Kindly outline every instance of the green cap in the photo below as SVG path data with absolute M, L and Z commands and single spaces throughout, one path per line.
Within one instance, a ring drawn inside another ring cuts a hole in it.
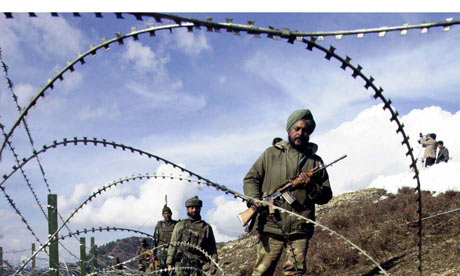
M 311 134 L 314 130 L 316 126 L 316 124 L 314 120 L 310 110 L 306 109 L 301 109 L 294 111 L 288 118 L 286 128 L 287 132 L 289 132 L 293 125 L 298 121 L 302 119 L 305 119 L 307 124 L 309 133 Z
M 185 206 L 188 207 L 202 207 L 202 201 L 196 196 L 195 196 L 191 198 L 186 200 L 185 202 Z
M 172 213 L 171 209 L 166 205 L 165 204 L 162 210 L 162 213 L 167 212 L 171 212 Z

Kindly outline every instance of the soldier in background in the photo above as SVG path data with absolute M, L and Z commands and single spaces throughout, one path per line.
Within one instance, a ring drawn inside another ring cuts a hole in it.
M 441 162 L 445 162 L 447 163 L 449 159 L 449 152 L 447 148 L 445 147 L 444 146 L 443 141 L 439 141 L 437 142 L 438 148 L 438 155 L 436 160 L 436 164 L 440 163 Z
M 432 133 L 427 135 L 424 138 L 421 132 L 420 134 L 420 138 L 418 142 L 422 144 L 423 147 L 425 147 L 425 150 L 422 162 L 425 162 L 425 167 L 431 166 L 435 164 L 436 156 L 436 134 Z
M 123 270 L 123 263 L 122 265 L 119 257 L 116 257 L 113 262 L 113 270 L 112 275 L 123 275 L 123 272 L 120 270 Z
M 151 249 L 148 243 L 146 238 L 141 238 L 140 240 L 140 244 L 137 249 L 136 252 L 136 256 L 138 256 L 138 270 L 143 272 L 147 272 L 146 271 L 148 267 L 151 262 L 152 252 L 151 254 Z
M 154 253 L 156 268 L 159 269 L 166 269 L 167 267 L 166 261 L 169 242 L 170 242 L 173 231 L 177 221 L 172 219 L 172 213 L 171 209 L 167 205 L 167 201 L 162 210 L 162 215 L 164 220 L 158 222 L 155 228 L 154 235 L 154 248 L 160 246 L 164 247 L 157 248 Z M 159 275 L 167 275 L 167 273 L 165 272 Z
M 188 246 L 178 245 L 174 244 L 177 242 L 185 242 L 201 248 L 217 263 L 218 260 L 216 244 L 212 228 L 209 224 L 202 220 L 200 214 L 202 205 L 202 201 L 196 196 L 185 201 L 188 218 L 180 221 L 175 226 L 171 239 L 166 262 L 170 270 L 174 265 L 177 267 L 193 267 L 201 270 L 205 265 L 209 266 L 210 273 L 215 273 L 215 267 L 210 264 L 211 262 L 203 253 L 196 249 Z M 191 270 L 177 270 L 176 274 L 180 276 L 191 275 L 195 276 L 202 275 L 199 271 Z

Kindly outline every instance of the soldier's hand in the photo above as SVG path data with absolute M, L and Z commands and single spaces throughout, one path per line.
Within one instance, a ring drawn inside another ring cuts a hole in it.
M 254 201 L 249 201 L 247 204 L 248 208 L 253 208 L 257 209 L 263 205 L 259 203 Z M 254 197 L 256 198 L 255 199 L 260 200 L 262 199 L 258 197 Z
M 254 202 L 254 205 L 258 208 L 262 206 L 262 204 L 258 202 Z M 263 200 L 261 198 L 257 197 L 255 198 L 258 200 Z
M 212 274 L 212 275 L 216 273 L 217 272 L 217 268 L 213 265 L 212 265 L 209 270 L 210 274 Z
M 302 183 L 304 183 L 305 188 L 306 187 L 306 183 L 307 185 L 310 181 L 311 179 L 312 178 L 308 176 L 307 173 L 303 172 L 299 174 L 299 178 Z

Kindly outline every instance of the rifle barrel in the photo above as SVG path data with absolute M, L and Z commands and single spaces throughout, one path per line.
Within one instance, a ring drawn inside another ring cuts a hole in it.
M 313 172 L 314 173 L 316 173 L 326 168 L 343 159 L 347 157 L 346 153 L 345 155 L 342 156 L 337 159 L 326 165 L 322 165 L 316 168 Z

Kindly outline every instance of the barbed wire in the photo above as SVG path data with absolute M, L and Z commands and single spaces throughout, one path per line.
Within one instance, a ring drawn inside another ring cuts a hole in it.
M 3 174 L 3 179 L 0 183 L 0 187 L 3 187 L 6 181 L 17 171 L 35 157 L 51 149 L 55 149 L 59 146 L 76 145 L 92 145 L 96 146 L 101 145 L 105 148 L 108 146 L 114 149 L 120 149 L 124 151 L 128 150 L 132 153 L 136 153 L 142 156 L 155 159 L 156 161 L 164 163 L 171 166 L 175 169 L 178 169 L 184 173 L 188 174 L 188 176 L 184 175 L 182 178 L 186 179 L 188 181 L 193 181 L 186 177 L 197 177 L 201 181 L 200 183 L 212 186 L 214 183 L 174 163 L 156 155 L 147 152 L 133 147 L 118 143 L 114 142 L 110 142 L 105 139 L 100 140 L 97 138 L 88 139 L 87 137 L 79 138 L 75 137 L 72 139 L 63 138 L 63 140 L 58 142 L 57 140 L 53 141 L 53 145 L 44 145 L 39 151 L 35 151 L 32 155 L 27 158 L 24 158 L 19 166 L 13 165 L 12 170 L 9 174 Z M 131 176 L 121 180 L 125 181 L 134 178 L 143 177 L 147 177 L 147 175 L 143 176 Z M 161 177 L 157 175 L 155 175 L 150 176 L 153 177 Z M 224 191 L 226 188 L 224 185 L 223 187 Z M 164 177 L 168 177 L 165 174 Z
M 460 208 L 457 208 L 453 209 L 439 213 L 422 218 L 422 221 L 428 220 L 433 218 L 441 216 L 460 211 Z M 412 221 L 398 224 L 398 225 L 393 226 L 394 228 L 408 225 L 413 225 L 419 221 L 417 219 L 416 221 Z M 383 231 L 381 230 L 376 230 L 371 233 L 377 233 Z
M 0 185 L 0 189 L 7 200 L 9 204 L 20 218 L 21 218 L 21 220 L 25 225 L 26 227 L 33 236 L 37 242 L 41 245 L 43 244 L 35 233 L 30 225 L 18 208 L 11 197 L 6 193 L 5 187 L 4 187 Z M 45 253 L 48 254 L 46 250 L 45 249 Z
M 7 64 L 4 61 L 2 55 L 2 49 L 0 46 L 0 60 L 2 64 L 3 70 L 5 74 L 5 77 L 7 81 L 10 92 L 14 101 L 16 105 L 17 110 L 20 114 L 22 110 L 22 108 L 19 103 L 17 95 L 15 94 L 13 90 L 13 86 L 14 86 L 12 81 L 9 77 Z M 27 122 L 25 116 L 22 120 L 26 132 L 30 143 L 33 151 L 34 150 L 35 150 L 34 146 L 34 142 Z M 36 158 L 37 162 L 38 165 L 44 181 L 48 190 L 48 193 L 52 193 L 48 182 L 46 178 L 44 169 L 39 159 L 40 158 Z M 16 160 L 18 158 L 15 153 Z
M 2 66 L 8 85 L 9 90 L 16 105 L 18 111 L 20 114 L 22 109 L 19 104 L 17 95 L 14 93 L 13 88 L 14 85 L 12 81 L 9 77 L 8 70 L 8 65 L 4 61 L 2 55 L 2 49 L 0 46 L 0 59 Z M 44 216 L 47 221 L 48 217 L 44 209 L 44 208 L 30 182 L 30 181 L 22 168 L 20 168 L 21 173 L 24 179 L 36 202 Z M 27 122 L 25 116 L 22 121 L 24 126 L 31 145 L 33 151 L 35 151 L 34 142 Z M 46 178 L 44 169 L 38 157 L 35 157 L 36 160 L 41 172 L 44 182 L 45 183 L 49 193 L 52 193 L 48 182 Z M 8 140 L 7 143 L 11 152 L 15 158 L 16 164 L 18 165 L 20 164 L 19 157 L 12 145 L 11 141 Z M 73 253 L 62 244 L 60 245 L 72 256 L 78 259 Z M 4 126 L 0 122 L 0 127 L 3 136 L 7 136 L 4 130 Z M 63 222 L 63 219 L 59 212 L 58 215 Z M 67 227 L 70 233 L 70 228 Z
M 374 80 L 371 76 L 370 79 L 361 72 L 363 68 L 359 65 L 355 67 L 350 63 L 351 59 L 350 57 L 343 58 L 335 53 L 335 48 L 331 46 L 329 50 L 315 43 L 315 39 L 309 40 L 303 39 L 302 42 L 307 44 L 307 49 L 311 51 L 315 48 L 320 50 L 326 53 L 325 59 L 330 60 L 333 58 L 341 62 L 341 68 L 345 71 L 347 67 L 353 70 L 352 78 L 361 77 L 365 82 L 365 89 L 373 88 L 374 92 L 374 99 L 378 98 L 384 102 L 383 110 L 387 109 L 391 114 L 390 121 L 394 121 L 398 126 L 397 133 L 401 133 L 403 137 L 402 145 L 406 144 L 408 151 L 405 156 L 411 156 L 412 162 L 410 166 L 414 171 L 419 194 L 418 202 L 419 206 L 419 217 L 421 218 L 421 201 L 420 183 L 418 177 L 418 171 L 416 165 L 415 158 L 413 157 L 412 150 L 408 141 L 408 137 L 403 130 L 404 125 L 399 122 L 398 117 L 398 113 L 391 107 L 391 100 L 387 100 L 382 94 L 383 90 L 382 87 L 378 88 L 373 84 Z M 420 218 L 419 220 L 419 234 L 420 244 L 419 250 L 420 262 L 419 269 L 421 272 L 421 246 L 422 226 Z M 94 55 L 97 48 L 97 49 L 101 48 L 104 42 L 97 47 L 89 47 L 94 50 Z M 289 43 L 293 44 L 295 40 L 288 39 Z M 138 31 L 137 34 L 144 31 Z M 31 103 L 34 103 L 34 99 Z M 70 68 L 68 64 L 68 68 Z
M 135 40 L 138 40 L 139 35 L 148 32 L 151 36 L 155 36 L 155 31 L 164 30 L 170 30 L 171 33 L 173 28 L 193 27 L 192 23 L 184 24 L 181 25 L 177 24 L 169 24 L 161 26 L 153 26 L 153 24 L 149 24 L 149 28 L 138 31 L 133 27 L 130 32 L 124 35 L 120 33 L 115 33 L 116 37 L 109 40 L 105 38 L 102 39 L 102 43 L 96 46 L 90 45 L 90 49 L 82 54 L 78 52 L 77 58 L 72 61 L 67 61 L 66 67 L 61 70 L 57 69 L 57 74 L 51 79 L 49 79 L 46 85 L 42 88 L 39 91 L 31 100 L 29 104 L 22 110 L 22 112 L 6 135 L 1 147 L 0 148 L 0 159 L 1 161 L 3 151 L 6 143 L 13 134 L 14 130 L 19 126 L 22 120 L 28 113 L 31 108 L 36 105 L 37 102 L 40 98 L 45 97 L 45 92 L 49 88 L 54 90 L 54 85 L 57 80 L 63 81 L 64 79 L 63 74 L 68 71 L 72 72 L 76 71 L 74 67 L 77 63 L 84 65 L 86 61 L 84 59 L 88 56 L 96 56 L 97 50 L 104 48 L 105 50 L 109 50 L 111 44 L 116 43 L 119 45 L 124 45 L 123 40 L 131 37 Z
M 48 218 L 43 206 L 38 198 L 38 197 L 31 184 L 25 172 L 21 166 L 20 170 L 21 174 L 23 177 L 27 186 L 31 192 L 38 206 L 42 212 L 46 219 L 48 219 Z M 19 157 L 15 150 L 15 149 L 12 144 L 8 139 L 7 143 L 10 150 L 15 158 L 15 161 L 18 166 L 20 164 Z M 0 128 L 3 135 L 4 137 L 6 134 L 4 131 L 4 125 L 0 123 Z
M 406 24 L 395 26 L 385 26 L 374 28 L 365 28 L 346 30 L 318 31 L 308 31 L 296 30 L 292 31 L 287 28 L 282 28 L 271 26 L 267 28 L 257 27 L 254 20 L 248 20 L 246 24 L 242 24 L 234 23 L 232 18 L 226 18 L 226 22 L 213 22 L 213 17 L 206 17 L 206 20 L 201 20 L 194 18 L 178 16 L 173 14 L 157 13 L 113 13 L 116 19 L 125 19 L 124 14 L 132 16 L 139 21 L 143 21 L 143 17 L 154 18 L 157 23 L 162 23 L 162 19 L 172 20 L 179 24 L 183 22 L 190 22 L 195 24 L 197 28 L 202 26 L 207 28 L 208 31 L 213 31 L 220 32 L 221 29 L 238 34 L 243 31 L 256 36 L 263 34 L 267 34 L 270 38 L 279 39 L 286 36 L 305 37 L 314 37 L 321 41 L 326 37 L 333 37 L 338 40 L 342 39 L 345 36 L 356 36 L 356 38 L 363 38 L 365 34 L 376 34 L 380 37 L 384 37 L 387 33 L 398 32 L 402 35 L 407 35 L 409 30 L 420 30 L 420 33 L 425 34 L 432 28 L 441 28 L 445 31 L 449 31 L 452 26 L 460 24 L 460 20 L 451 17 L 447 18 L 443 21 L 435 22 L 427 22 L 416 24 Z M 14 19 L 13 13 L 9 12 L 4 12 L 5 19 Z M 98 12 L 93 14 L 97 18 L 105 18 L 103 13 Z M 81 13 L 76 12 L 72 13 L 72 17 L 81 17 Z M 54 12 L 49 14 L 53 17 L 60 17 L 59 13 Z M 34 18 L 38 15 L 32 12 L 28 14 L 30 18 Z
M 396 132 L 401 134 L 403 138 L 402 144 L 407 146 L 408 150 L 405 156 L 410 156 L 412 162 L 411 163 L 410 168 L 414 171 L 415 175 L 414 177 L 417 181 L 417 187 L 418 195 L 417 202 L 419 206 L 418 210 L 419 220 L 419 256 L 420 260 L 419 270 L 422 271 L 422 220 L 421 222 L 422 215 L 421 210 L 422 208 L 420 183 L 415 159 L 413 155 L 413 151 L 408 141 L 409 137 L 405 133 L 403 129 L 404 125 L 399 122 L 398 116 L 398 112 L 393 109 L 391 105 L 391 100 L 388 100 L 382 95 L 383 89 L 375 86 L 373 77 L 368 78 L 361 72 L 363 68 L 359 65 L 356 67 L 350 63 L 351 59 L 350 57 L 343 58 L 335 53 L 335 48 L 331 46 L 329 50 L 315 43 L 316 38 L 312 36 L 310 40 L 287 33 L 280 38 L 286 38 L 288 43 L 294 44 L 294 41 L 300 41 L 307 44 L 307 49 L 311 51 L 315 48 L 320 50 L 327 54 L 325 58 L 330 61 L 332 57 L 342 63 L 341 68 L 346 71 L 347 67 L 353 70 L 352 78 L 361 77 L 365 82 L 365 89 L 373 88 L 374 92 L 374 97 L 375 99 L 379 98 L 384 104 L 383 109 L 389 111 L 391 115 L 390 121 L 396 123 L 398 127 Z M 194 27 L 201 27 L 197 24 L 207 23 L 203 25 L 208 26 L 208 32 L 213 30 L 212 26 L 218 28 L 220 23 L 215 23 L 209 20 L 205 22 L 198 21 L 186 27 L 193 30 L 194 24 L 198 25 Z M 104 46 L 107 50 L 109 43 L 105 41 L 97 47 L 90 46 L 90 51 L 85 54 L 87 55 L 90 53 L 95 56 L 97 50 Z M 189 24 L 189 19 L 176 16 L 174 18 L 179 24 Z M 139 16 L 151 16 L 162 19 L 162 14 L 148 14 Z M 133 36 L 135 40 L 138 34 L 145 32 L 146 31 L 139 31 L 125 36 Z M 41 92 L 39 92 L 28 107 L 32 106 L 36 103 L 36 99 L 40 96 Z M 18 119 L 13 127 L 6 137 L 5 140 L 10 136 L 16 125 L 20 123 Z M 68 67 L 73 64 L 68 62 L 68 65 L 64 71 L 74 67 Z M 58 78 L 62 79 L 62 75 L 59 73 L 53 80 Z M 231 25 L 227 28 L 240 28 Z M 3 146 L 0 150 L 0 158 L 3 147 Z M 49 84 L 52 86 L 53 81 L 50 81 Z M 263 32 L 263 30 L 259 30 L 258 32 Z M 23 114 L 27 113 L 25 110 Z M 77 59 L 73 62 L 76 63 Z M 178 27 L 183 25 L 178 25 Z
M 213 258 L 209 255 L 207 251 L 200 247 L 196 245 L 186 242 L 170 242 L 172 243 L 165 244 L 151 248 L 132 258 L 118 264 L 110 266 L 106 269 L 110 270 L 114 268 L 118 265 L 125 265 L 145 256 L 146 255 L 152 255 L 155 250 L 171 246 L 178 247 L 182 246 L 191 248 L 199 251 L 208 260 L 216 267 L 216 269 L 222 273 L 222 275 L 226 275 L 225 272 Z M 170 269 L 158 269 L 151 272 L 143 272 L 143 275 L 147 275 L 159 273 L 164 272 L 168 272 L 175 269 L 174 268 Z M 96 273 L 104 272 L 107 270 L 103 269 L 105 270 L 93 272 Z M 89 276 L 92 274 L 88 275 Z
M 14 254 L 26 252 L 30 252 L 31 249 L 23 249 L 21 250 L 16 250 L 6 251 L 2 251 L 3 254 L 10 254 L 8 253 Z
M 375 80 L 372 76 L 368 77 L 362 73 L 363 67 L 359 65 L 355 66 L 351 64 L 351 58 L 347 56 L 344 58 L 335 53 L 335 49 L 332 45 L 328 49 L 320 45 L 315 43 L 315 39 L 309 40 L 304 39 L 301 41 L 307 45 L 307 50 L 311 51 L 315 48 L 325 53 L 324 58 L 328 60 L 334 59 L 340 62 L 340 68 L 345 71 L 349 67 L 352 71 L 352 77 L 355 78 L 360 77 L 365 83 L 364 88 L 368 91 L 370 87 L 374 91 L 373 98 L 377 100 L 380 99 L 383 103 L 383 110 L 387 110 L 391 114 L 390 118 L 390 122 L 394 122 L 397 126 L 396 133 L 401 135 L 403 137 L 401 144 L 407 148 L 406 157 L 409 157 L 411 161 L 409 167 L 414 174 L 413 180 L 414 178 L 417 183 L 417 197 L 416 201 L 418 205 L 417 214 L 418 212 L 418 236 L 419 240 L 418 244 L 419 250 L 419 264 L 418 269 L 421 276 L 422 272 L 422 206 L 421 187 L 417 165 L 417 161 L 413 153 L 413 149 L 409 142 L 409 137 L 404 130 L 404 124 L 399 121 L 399 114 L 392 106 L 392 101 L 383 95 L 383 88 L 377 88 L 374 83 Z
M 172 166 L 177 169 L 187 173 L 191 177 L 196 177 L 207 186 L 211 186 L 227 194 L 231 194 L 235 197 L 249 202 L 257 199 L 252 198 L 231 190 L 224 186 L 213 182 L 178 165 L 165 159 L 147 152 L 138 149 L 113 142 L 107 142 L 104 138 L 102 141 L 95 138 L 88 140 L 85 136 L 82 140 L 75 137 L 70 141 L 65 138 L 60 142 L 54 141 L 52 146 L 43 146 L 42 150 L 33 154 L 37 155 L 47 151 L 45 150 L 57 148 L 57 146 L 76 145 L 88 145 L 92 144 L 95 146 L 102 144 L 105 146 L 111 146 L 115 149 L 129 150 L 133 153 L 137 153 L 141 155 L 145 155 L 149 158 L 153 158 L 164 163 Z M 129 179 L 123 179 L 118 182 L 114 182 L 108 185 L 105 185 L 93 193 L 76 208 L 69 216 L 64 223 L 49 239 L 47 243 L 43 245 L 39 250 L 44 248 L 56 237 L 59 232 L 71 219 L 80 209 L 93 199 L 104 192 L 106 192 L 110 187 L 115 186 L 119 183 L 128 182 Z M 343 236 L 323 225 L 304 217 L 300 216 L 303 219 L 316 225 L 320 225 L 321 228 L 346 241 L 347 243 L 360 252 L 384 272 L 384 271 L 376 261 L 363 250 Z M 18 168 L 13 167 L 13 172 L 8 175 L 4 175 L 4 178 L 0 185 L 4 183 Z M 17 272 L 22 270 L 32 257 L 32 256 L 24 261 L 24 263 Z M 32 159 L 32 156 L 23 160 L 22 167 L 27 161 Z M 288 214 L 293 213 L 285 210 Z M 139 178 L 141 176 L 135 176 L 135 178 Z
M 90 229 L 76 230 L 75 232 L 66 234 L 67 235 L 59 236 L 58 239 L 63 240 L 68 237 L 77 236 L 90 233 L 90 232 L 95 233 L 98 231 L 100 232 L 107 231 L 107 232 L 114 231 L 124 231 L 131 232 L 152 238 L 154 238 L 154 236 L 145 232 L 134 229 L 127 228 L 121 227 L 114 227 L 107 226 L 105 227 L 93 227 Z
M 96 51 L 102 47 L 108 49 L 110 43 L 117 42 L 121 45 L 125 38 L 132 37 L 136 40 L 139 34 L 146 32 L 150 32 L 154 35 L 155 30 L 176 28 L 185 27 L 191 32 L 194 27 L 198 29 L 202 26 L 206 27 L 208 31 L 214 31 L 218 32 L 222 29 L 238 34 L 242 31 L 255 35 L 266 34 L 270 38 L 288 39 L 286 41 L 294 45 L 294 41 L 300 41 L 307 44 L 307 49 L 311 51 L 315 48 L 320 50 L 326 53 L 325 59 L 329 60 L 333 58 L 341 62 L 341 68 L 345 71 L 347 67 L 353 70 L 352 78 L 360 77 L 364 80 L 366 89 L 372 88 L 374 91 L 374 99 L 379 98 L 384 104 L 383 109 L 389 111 L 391 115 L 390 121 L 396 123 L 398 127 L 396 132 L 401 134 L 403 138 L 402 145 L 407 145 L 408 152 L 405 154 L 411 158 L 410 168 L 414 171 L 414 177 L 417 181 L 417 189 L 418 195 L 417 202 L 419 207 L 417 212 L 419 216 L 418 224 L 419 232 L 419 267 L 420 275 L 422 272 L 422 238 L 422 207 L 420 183 L 417 166 L 409 140 L 403 129 L 404 125 L 399 122 L 398 117 L 398 113 L 391 105 L 391 100 L 387 99 L 382 95 L 383 89 L 375 87 L 373 77 L 368 78 L 361 73 L 362 67 L 359 65 L 356 67 L 350 64 L 351 58 L 347 57 L 343 58 L 336 54 L 334 46 L 327 49 L 315 43 L 316 40 L 321 40 L 321 33 L 292 32 L 288 29 L 266 28 L 262 28 L 254 26 L 254 22 L 248 22 L 248 25 L 233 24 L 230 19 L 225 23 L 212 22 L 212 18 L 205 21 L 169 15 L 155 13 L 141 14 L 137 13 L 133 14 L 137 20 L 142 20 L 142 17 L 152 17 L 161 22 L 161 19 L 171 19 L 179 24 L 157 27 L 153 27 L 140 31 L 131 30 L 133 31 L 125 35 L 117 34 L 117 38 L 108 43 L 106 39 L 103 39 L 104 42 L 96 47 L 91 45 L 89 50 L 83 55 L 79 54 L 78 58 L 73 62 L 68 62 L 66 68 L 62 71 L 58 71 L 57 75 L 44 87 L 24 110 L 16 122 L 7 134 L 0 150 L 0 158 L 6 142 L 11 137 L 14 130 L 20 123 L 22 118 L 26 115 L 30 107 L 34 106 L 39 98 L 44 96 L 44 92 L 48 87 L 53 88 L 54 82 L 58 79 L 63 80 L 62 73 L 69 70 L 74 71 L 73 65 L 78 62 L 84 64 L 84 57 L 90 54 L 96 55 Z M 405 25 L 397 27 L 384 27 L 376 29 L 362 29 L 351 31 L 346 31 L 331 33 L 327 32 L 322 34 L 325 36 L 331 35 L 345 35 L 377 32 L 384 35 L 384 33 L 397 30 L 406 33 L 408 29 L 421 29 L 422 33 L 426 33 L 429 28 L 442 26 L 446 31 L 453 25 L 460 24 L 458 20 L 449 19 L 443 22 L 433 23 L 426 23 L 414 25 Z M 11 13 L 5 13 L 6 18 L 13 18 Z M 117 18 L 123 18 L 121 14 L 116 14 Z M 310 36 L 310 40 L 305 38 Z M 52 14 L 54 17 L 58 14 Z

